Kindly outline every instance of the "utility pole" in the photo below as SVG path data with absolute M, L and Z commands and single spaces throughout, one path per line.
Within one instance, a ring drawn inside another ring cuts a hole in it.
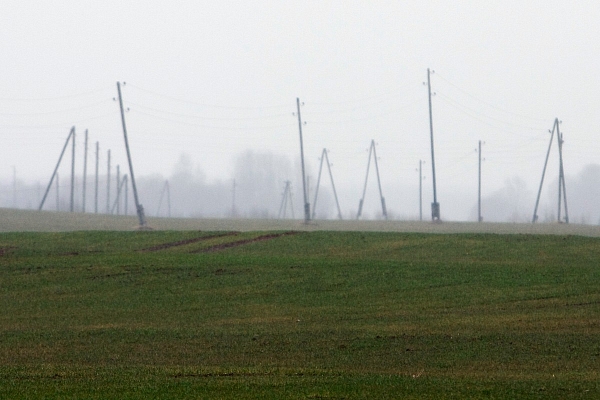
M 387 221 L 387 211 L 386 207 L 385 198 L 383 197 L 381 184 L 378 166 L 375 144 L 374 140 L 372 140 L 370 145 L 368 162 L 366 175 L 362 198 L 359 203 L 359 209 L 357 215 L 357 221 L 361 215 L 365 197 L 368 179 L 371 157 L 373 156 L 376 169 L 376 172 L 382 208 L 382 214 Z
M 558 222 L 562 222 L 561 217 L 561 193 L 564 197 L 565 219 L 565 223 L 569 223 L 568 211 L 566 193 L 565 181 L 563 164 L 562 147 L 564 141 L 563 139 L 563 135 L 560 131 L 559 126 L 559 122 L 556 123 L 557 131 L 557 135 L 559 154 L 559 189 L 558 193 L 559 197 L 558 202 Z
M 140 204 L 137 191 L 131 157 L 127 135 L 126 123 L 125 120 L 123 104 L 120 85 L 120 82 L 117 82 L 117 85 L 119 101 L 123 131 L 125 144 L 129 167 L 131 180 L 136 208 L 140 226 L 140 228 L 146 227 L 146 221 L 143 206 Z
M 479 159 L 478 178 L 478 222 L 482 222 L 483 220 L 481 212 L 481 163 L 482 159 L 481 152 L 481 147 L 482 143 L 479 139 L 478 146 Z
M 328 158 L 327 150 L 324 147 L 320 160 L 320 164 L 318 176 L 313 204 L 312 217 L 313 221 L 315 219 L 316 209 L 321 176 L 322 170 L 323 162 L 326 162 L 329 173 L 330 178 L 338 212 L 338 217 L 341 221 L 342 216 L 337 195 L 333 178 L 331 170 L 331 165 Z
M 165 193 L 166 191 L 167 197 L 167 204 L 168 212 L 167 214 L 170 219 L 171 215 L 171 208 L 170 193 L 170 189 L 168 180 L 166 180 L 160 195 L 159 202 L 156 215 L 157 217 L 160 216 L 160 211 L 163 199 Z
M 116 214 L 120 216 L 120 188 L 121 190 L 120 183 L 121 185 L 120 178 L 120 168 L 119 164 L 117 164 L 116 169 L 116 185 L 117 189 L 116 200 Z
M 106 214 L 110 214 L 110 185 L 111 177 L 110 179 L 111 171 L 111 153 L 110 148 L 107 152 L 107 185 L 106 206 Z
M 57 172 L 66 149 L 71 138 L 74 135 L 75 131 L 75 127 L 74 125 L 71 129 L 69 134 L 66 140 L 58 161 L 56 165 L 55 169 L 52 175 L 49 183 L 44 195 L 40 203 L 38 210 L 42 210 L 44 204 L 47 196 Z
M 302 127 L 302 123 L 300 109 L 300 101 L 297 97 L 297 111 L 299 127 L 300 144 L 301 158 L 302 176 L 303 184 L 304 210 L 304 219 L 305 223 L 309 223 L 310 219 L 310 205 L 308 201 L 308 197 L 306 183 L 305 166 L 304 161 L 303 144 Z
M 292 219 L 295 219 L 292 198 L 291 187 L 291 183 L 289 180 L 285 182 L 286 184 L 283 195 L 278 215 L 278 219 L 284 218 L 286 217 L 287 205 L 288 200 L 289 200 L 292 217 Z
M 432 102 L 431 98 L 432 96 L 431 89 L 430 76 L 431 72 L 430 69 L 427 69 L 427 79 L 428 91 L 429 109 L 430 131 L 431 152 L 432 168 L 433 192 L 434 197 L 432 205 L 432 220 L 435 222 L 441 222 L 440 215 L 440 206 L 437 201 L 436 180 L 435 166 L 434 147 L 433 125 L 432 110 Z
M 82 205 L 82 212 L 85 213 L 86 209 L 86 187 L 87 171 L 87 167 L 88 145 L 88 131 L 86 128 L 85 135 L 84 156 L 84 158 L 83 182 Z
M 75 178 L 75 151 L 76 147 L 75 144 L 76 135 L 74 130 L 72 138 L 72 156 L 71 177 L 71 182 L 70 203 L 70 212 L 74 212 L 74 200 Z
M 561 217 L 561 198 L 564 198 L 565 216 L 565 222 L 569 223 L 568 212 L 564 174 L 562 152 L 563 137 L 560 131 L 560 122 L 557 117 L 554 122 L 553 129 L 550 131 L 551 135 L 545 161 L 543 171 L 535 205 L 533 218 L 531 222 L 535 223 L 538 219 L 537 212 L 543 184 L 548 161 L 553 139 L 556 131 L 559 150 L 559 179 L 558 218 L 558 222 L 562 222 Z
M 96 158 L 95 169 L 95 194 L 94 198 L 95 212 L 97 215 L 98 211 L 98 189 L 99 169 L 99 143 L 97 140 L 96 145 L 96 150 L 95 154 Z

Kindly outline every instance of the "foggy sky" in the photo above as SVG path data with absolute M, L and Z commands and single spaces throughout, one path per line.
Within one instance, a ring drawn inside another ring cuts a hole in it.
M 269 213 L 276 213 L 286 178 L 292 181 L 294 193 L 301 198 L 298 122 L 294 115 L 297 97 L 301 98 L 305 157 L 311 181 L 316 179 L 321 151 L 327 147 L 344 215 L 355 213 L 362 190 L 370 140 L 376 140 L 383 191 L 389 208 L 398 217 L 414 218 L 417 212 L 418 162 L 424 159 L 424 213 L 427 217 L 432 196 L 426 69 L 433 68 L 432 91 L 438 194 L 443 219 L 470 219 L 477 190 L 477 141 L 483 140 L 483 197 L 501 196 L 508 182 L 522 182 L 523 200 L 537 191 L 554 117 L 562 121 L 565 172 L 570 177 L 584 177 L 587 166 L 597 162 L 598 102 L 599 77 L 594 72 L 600 57 L 598 42 L 600 6 L 597 2 L 536 1 L 478 1 L 378 2 L 346 1 L 289 3 L 281 1 L 168 2 L 164 1 L 49 2 L 27 1 L 5 3 L 0 18 L 0 49 L 6 64 L 0 79 L 0 181 L 9 200 L 14 167 L 23 185 L 46 185 L 71 126 L 77 126 L 77 171 L 83 170 L 83 133 L 89 129 L 88 174 L 93 173 L 95 142 L 99 141 L 101 174 L 106 174 L 106 150 L 111 149 L 114 165 L 126 166 L 115 81 L 126 81 L 123 92 L 134 167 L 140 183 L 180 177 L 175 171 L 185 153 L 195 184 L 210 188 L 205 201 L 231 210 L 233 180 L 243 182 L 240 158 L 249 151 L 284 165 L 268 186 Z M 374 177 L 370 176 L 365 213 L 375 217 L 380 205 Z M 557 175 L 558 154 L 554 143 L 548 167 L 548 191 Z M 596 224 L 595 215 L 584 217 L 583 205 L 593 200 L 585 198 L 572 203 L 571 211 Z M 239 186 L 239 204 L 254 204 L 256 196 Z M 65 157 L 60 175 L 69 176 L 69 157 Z M 323 200 L 333 207 L 325 178 Z M 190 204 L 184 216 L 202 212 Z M 174 182 L 173 194 L 187 195 Z M 595 184 L 575 181 L 577 187 Z

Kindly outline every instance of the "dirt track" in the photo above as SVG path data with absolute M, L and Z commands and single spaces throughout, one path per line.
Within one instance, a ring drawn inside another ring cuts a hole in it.
M 294 230 L 301 231 L 324 230 L 412 232 L 439 233 L 489 233 L 506 234 L 511 233 L 573 235 L 600 237 L 600 226 L 594 225 L 561 224 L 555 223 L 502 223 L 446 222 L 435 224 L 430 222 L 408 221 L 340 221 L 336 220 L 316 221 L 306 224 L 299 220 L 284 220 L 266 219 L 262 220 L 244 219 L 188 219 L 166 218 L 148 218 L 148 225 L 154 229 L 164 230 L 241 231 L 289 231 Z M 42 212 L 27 210 L 0 209 L 0 232 L 17 231 L 65 231 L 88 230 L 135 230 L 138 225 L 137 218 L 133 216 L 124 217 L 118 216 L 72 213 Z

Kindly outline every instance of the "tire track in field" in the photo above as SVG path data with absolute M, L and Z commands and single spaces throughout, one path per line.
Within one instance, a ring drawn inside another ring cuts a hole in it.
M 140 250 L 142 252 L 154 252 L 163 250 L 175 247 L 182 246 L 193 243 L 196 243 L 217 238 L 231 236 L 237 236 L 240 232 L 226 232 L 223 233 L 205 236 L 189 239 L 173 242 L 166 243 Z
M 203 253 L 214 252 L 231 248 L 237 247 L 251 243 L 269 240 L 275 239 L 283 236 L 294 235 L 301 232 L 295 231 L 287 231 L 287 232 L 267 234 L 247 239 L 215 245 L 210 247 L 193 251 L 190 253 Z

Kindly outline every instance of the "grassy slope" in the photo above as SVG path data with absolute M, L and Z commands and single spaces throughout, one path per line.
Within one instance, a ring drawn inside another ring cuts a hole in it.
M 211 235 L 206 232 L 77 232 L 73 233 L 13 233 L 0 236 L 0 397 L 121 397 L 285 398 L 436 398 L 592 398 L 600 396 L 598 367 L 600 363 L 600 248 L 598 239 L 566 236 L 486 235 L 439 235 L 345 232 L 306 232 L 204 253 L 198 251 L 211 246 L 258 237 L 265 233 L 248 232 L 147 252 L 139 251 L 166 243 Z

